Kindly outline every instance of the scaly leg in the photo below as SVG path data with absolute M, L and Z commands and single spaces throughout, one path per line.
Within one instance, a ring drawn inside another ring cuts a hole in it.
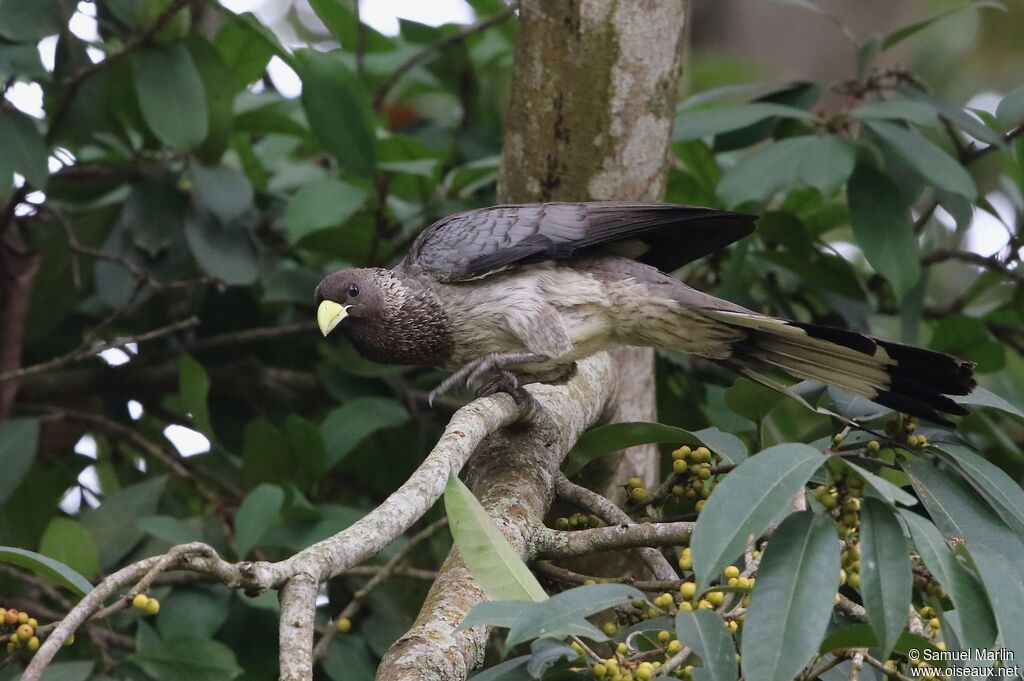
M 484 374 L 496 371 L 501 371 L 516 365 L 547 362 L 550 358 L 534 353 L 491 353 L 468 363 L 457 370 L 438 385 L 428 396 L 428 403 L 432 404 L 433 400 L 442 395 L 457 385 L 462 384 L 468 387 Z

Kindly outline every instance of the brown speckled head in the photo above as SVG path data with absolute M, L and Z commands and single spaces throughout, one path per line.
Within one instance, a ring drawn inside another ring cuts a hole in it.
M 328 275 L 316 287 L 315 294 L 319 319 L 326 317 L 329 323 L 321 319 L 321 329 L 326 336 L 336 327 L 350 340 L 362 356 L 380 364 L 443 365 L 450 355 L 452 347 L 451 331 L 441 305 L 434 294 L 416 285 L 407 285 L 392 271 L 379 268 L 350 268 Z

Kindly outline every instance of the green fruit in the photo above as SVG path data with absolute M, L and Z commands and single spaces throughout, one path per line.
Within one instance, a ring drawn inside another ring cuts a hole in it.
M 154 34 L 151 39 L 155 44 L 164 45 L 183 39 L 191 29 L 192 19 L 190 9 L 186 6 L 174 13 L 161 29 Z M 140 14 L 140 23 L 144 31 L 151 29 L 165 10 L 171 5 L 173 0 L 146 0 Z
M 352 623 L 350 619 L 346 617 L 337 619 L 336 626 L 337 631 L 341 634 L 345 634 L 350 632 L 352 628 Z
M 144 594 L 137 594 L 132 601 L 132 605 L 135 609 L 142 610 L 146 610 L 150 599 Z
M 145 608 L 145 612 L 149 615 L 155 615 L 159 612 L 160 606 L 159 601 L 155 598 L 150 598 Z

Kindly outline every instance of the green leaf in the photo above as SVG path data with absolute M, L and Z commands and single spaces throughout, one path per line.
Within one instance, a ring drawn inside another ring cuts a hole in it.
M 50 521 L 40 540 L 39 552 L 58 561 L 83 575 L 95 575 L 100 569 L 98 550 L 87 530 L 78 522 L 69 518 L 58 516 Z
M 791 501 L 824 462 L 823 454 L 808 445 L 793 443 L 771 447 L 749 458 L 728 474 L 716 488 L 699 517 L 691 541 L 694 566 L 699 588 L 703 588 L 789 507 Z
M 41 681 L 85 681 L 90 678 L 93 681 L 99 681 L 102 677 L 91 675 L 96 663 L 92 660 L 81 660 L 70 662 L 58 662 L 49 664 L 46 668 L 41 678 Z
M 154 513 L 167 480 L 166 476 L 157 476 L 105 495 L 102 504 L 98 507 L 83 512 L 79 520 L 89 532 L 99 550 L 101 566 L 106 569 L 113 567 L 144 537 L 144 532 L 135 524 L 138 519 Z
M 302 102 L 313 133 L 322 146 L 336 158 L 341 167 L 364 176 L 373 174 L 375 162 L 375 130 L 367 93 L 358 76 L 351 71 L 339 53 L 322 53 L 311 50 L 300 50 L 295 53 L 296 66 L 303 83 Z
M 36 42 L 43 38 L 59 33 L 64 23 L 61 14 L 60 0 L 0 0 L 0 36 L 14 42 Z
M 676 142 L 701 138 L 743 128 L 768 118 L 781 117 L 802 120 L 814 120 L 814 115 L 807 111 L 794 107 L 768 102 L 754 102 L 744 105 L 680 111 L 676 118 L 673 137 Z
M 190 172 L 195 188 L 195 195 L 198 202 L 225 223 L 239 217 L 253 206 L 254 190 L 246 176 L 237 170 L 223 166 L 208 166 L 195 162 L 190 165 Z
M 0 562 L 12 564 L 29 570 L 35 574 L 55 582 L 64 586 L 79 596 L 85 596 L 92 588 L 91 583 L 73 569 L 55 560 L 44 555 L 16 547 L 0 546 Z
M 833 190 L 844 182 L 853 170 L 855 159 L 855 149 L 849 142 L 837 136 L 801 136 L 787 138 L 769 145 L 762 150 L 744 158 L 726 174 L 718 188 L 718 196 L 726 205 L 735 206 L 747 201 L 767 199 L 780 189 L 794 182 L 801 182 L 817 188 L 825 192 Z
M 959 537 L 972 551 L 983 545 L 1001 555 L 1015 565 L 1024 566 L 1024 541 L 1006 524 L 995 510 L 950 466 L 921 461 L 904 461 L 902 465 L 920 499 L 938 528 L 947 538 Z
M 585 433 L 577 442 L 569 456 L 565 468 L 566 475 L 573 476 L 593 459 L 640 444 L 657 443 L 672 443 L 696 445 L 703 445 L 721 456 L 727 463 L 737 463 L 746 457 L 746 446 L 737 437 L 714 428 L 709 428 L 695 432 L 664 424 L 644 422 L 621 422 L 597 427 Z
M 243 670 L 238 664 L 233 651 L 222 643 L 209 639 L 189 637 L 177 637 L 162 640 L 157 644 L 130 655 L 126 659 L 151 677 L 165 681 L 228 681 L 242 674 Z
M 916 498 L 891 482 L 848 460 L 840 459 L 843 465 L 853 471 L 865 480 L 866 484 L 874 490 L 882 498 L 891 504 L 900 504 L 907 507 L 914 507 L 918 502 Z
M 731 411 L 757 424 L 763 421 L 773 409 L 786 400 L 786 396 L 776 391 L 741 376 L 725 393 L 725 402 Z
M 532 660 L 532 655 L 524 655 L 519 657 L 513 658 L 491 667 L 469 677 L 470 681 L 529 681 L 534 678 L 527 669 L 527 664 Z
M 977 195 L 977 189 L 971 175 L 952 157 L 918 132 L 882 120 L 873 120 L 866 123 L 899 157 L 927 182 L 938 188 L 960 195 L 972 201 Z
M 289 241 L 294 244 L 313 232 L 343 224 L 362 207 L 368 197 L 366 190 L 333 178 L 327 177 L 307 183 L 292 197 L 288 204 L 284 218 L 288 233 Z
M 981 386 L 976 386 L 969 395 L 963 396 L 951 396 L 954 401 L 961 404 L 973 405 L 994 408 L 1024 419 L 1024 412 L 1020 408 L 1001 397 Z
M 155 538 L 170 544 L 181 544 L 201 540 L 202 536 L 201 529 L 196 527 L 194 521 L 192 525 L 181 519 L 167 515 L 149 515 L 138 519 L 134 525 L 144 532 Z
M 850 114 L 853 118 L 883 120 L 893 120 L 906 122 L 925 127 L 936 127 L 939 123 L 939 118 L 934 108 L 923 102 L 906 100 L 885 100 L 864 104 L 853 110 Z
M 179 392 L 182 406 L 198 430 L 212 439 L 213 431 L 208 410 L 208 397 L 210 385 L 210 380 L 204 367 L 190 356 L 183 354 L 179 360 Z
M 159 616 L 155 622 L 163 639 L 179 637 L 213 638 L 230 614 L 229 604 L 233 593 L 223 586 L 195 586 L 188 588 L 177 588 L 161 600 Z
M 996 117 L 999 123 L 1005 129 L 1011 129 L 1024 123 L 1024 85 L 1021 85 L 1011 91 L 1001 100 L 996 109 Z
M 770 539 L 761 562 L 744 625 L 742 644 L 742 666 L 744 678 L 750 681 L 782 681 L 794 678 L 814 655 L 825 636 L 839 583 L 840 555 L 835 526 L 830 518 L 809 512 L 798 512 L 786 518 Z
M 389 398 L 371 397 L 363 397 L 345 402 L 342 406 L 331 411 L 323 421 L 321 428 L 326 451 L 328 469 L 337 464 L 365 438 L 376 431 L 401 425 L 408 420 L 408 413 L 398 401 Z
M 451 532 L 461 557 L 475 578 L 486 591 L 492 600 L 515 600 L 540 601 L 547 599 L 546 593 L 530 570 L 520 558 L 471 491 L 452 472 L 449 476 L 444 495 L 445 506 L 449 519 Z
M 836 630 L 829 634 L 819 647 L 819 654 L 824 655 L 836 649 L 857 648 L 870 648 L 878 646 L 878 640 L 869 624 L 861 622 L 854 624 L 848 625 Z
M 909 547 L 892 509 L 879 500 L 865 497 L 861 510 L 860 544 L 861 548 L 860 589 L 868 618 L 879 640 L 884 659 L 888 656 L 906 625 L 912 594 L 912 575 L 909 557 Z
M 49 176 L 47 147 L 32 118 L 18 111 L 4 108 L 0 113 L 0 167 L 8 177 L 0 177 L 0 190 L 9 188 L 12 178 L 9 173 L 13 171 L 23 175 L 28 183 L 40 189 L 45 187 Z
M 362 638 L 353 636 L 336 637 L 329 648 L 323 663 L 323 668 L 329 678 L 333 681 L 373 681 L 377 665 L 375 659 L 371 654 Z
M 200 145 L 207 136 L 208 128 L 208 110 L 205 91 L 201 76 L 187 48 L 181 42 L 159 47 L 144 47 L 130 55 L 138 101 L 144 119 L 157 138 L 166 144 L 180 150 L 190 150 Z
M 277 521 L 285 499 L 284 491 L 276 485 L 261 484 L 246 495 L 235 516 L 235 534 L 238 556 L 241 558 L 247 555 L 251 548 L 257 544 L 269 528 Z
M 645 596 L 634 587 L 622 584 L 596 584 L 577 587 L 543 599 L 529 607 L 510 628 L 505 643 L 506 650 L 533 638 L 560 634 L 590 616 L 606 609 Z M 606 639 L 603 635 L 598 640 Z
M 883 50 L 887 50 L 908 38 L 925 29 L 940 20 L 965 10 L 975 10 L 983 8 L 999 9 L 1006 11 L 1005 4 L 996 0 L 972 0 L 971 2 L 952 8 L 922 21 L 905 26 L 885 36 L 883 43 Z
M 901 298 L 914 287 L 920 278 L 921 272 L 917 240 L 910 218 L 909 208 L 904 202 L 896 185 L 884 175 L 869 166 L 860 164 L 852 175 L 848 187 L 848 196 L 851 224 L 855 240 L 874 269 L 890 282 L 897 297 Z
M 229 285 L 246 286 L 256 281 L 260 272 L 260 253 L 242 218 L 228 223 L 221 223 L 212 212 L 198 210 L 190 212 L 185 222 L 185 235 L 189 248 L 199 265 L 205 273 Z
M 999 633 L 1001 646 L 1013 653 L 1013 659 L 1018 660 L 1024 659 L 1024 629 L 1020 625 L 1020 615 L 1024 610 L 1024 589 L 1019 572 L 998 555 L 983 548 L 969 554 L 981 578 L 981 582 L 988 594 L 988 600 L 991 605 Z
M 214 43 L 221 55 L 227 69 L 233 75 L 233 89 L 237 92 L 262 76 L 270 59 L 278 51 L 285 52 L 277 42 L 276 37 L 268 36 L 263 32 L 254 28 L 253 24 L 259 24 L 258 20 L 248 22 L 244 16 L 233 16 L 227 13 L 225 23 L 216 36 Z
M 963 471 L 969 482 L 999 510 L 999 515 L 1020 534 L 1024 533 L 1024 491 L 1018 483 L 997 466 L 965 447 L 949 444 L 943 444 L 940 449 L 951 457 L 951 461 Z
M 732 636 L 719 615 L 709 610 L 700 609 L 692 611 L 678 611 L 675 620 L 675 630 L 680 643 L 690 648 L 703 662 L 703 666 L 692 671 L 693 681 L 735 681 L 738 676 L 735 647 Z
M 26 418 L 12 418 L 0 423 L 0 470 L 4 471 L 0 479 L 0 504 L 5 503 L 25 478 L 31 467 L 37 453 L 40 427 L 38 420 Z
M 961 644 L 967 647 L 988 648 L 996 638 L 996 624 L 982 586 L 956 559 L 938 530 L 924 518 L 910 511 L 900 510 L 900 515 L 908 527 L 915 546 L 925 565 L 951 599 L 959 616 L 955 627 Z

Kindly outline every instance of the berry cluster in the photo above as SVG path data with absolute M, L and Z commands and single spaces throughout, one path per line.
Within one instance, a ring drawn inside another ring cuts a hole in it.
M 589 515 L 581 513 L 576 513 L 566 517 L 560 517 L 555 520 L 555 529 L 560 530 L 579 530 L 591 528 L 597 528 L 603 525 L 601 521 L 596 515 Z
M 10 609 L 0 608 L 0 634 L 7 634 L 6 650 L 10 655 L 24 648 L 31 652 L 35 652 L 40 647 L 40 640 L 36 631 L 39 625 L 36 619 L 31 617 L 27 612 Z
M 132 600 L 132 607 L 149 615 L 156 615 L 160 609 L 160 604 L 157 598 L 149 596 L 145 594 L 136 594 Z
M 692 450 L 689 446 L 682 446 L 672 452 L 672 463 L 673 475 L 671 492 L 674 497 L 681 498 L 696 499 L 694 506 L 695 511 L 699 513 L 703 508 L 705 501 L 713 489 L 715 482 L 712 477 L 712 454 L 708 448 L 702 446 Z

